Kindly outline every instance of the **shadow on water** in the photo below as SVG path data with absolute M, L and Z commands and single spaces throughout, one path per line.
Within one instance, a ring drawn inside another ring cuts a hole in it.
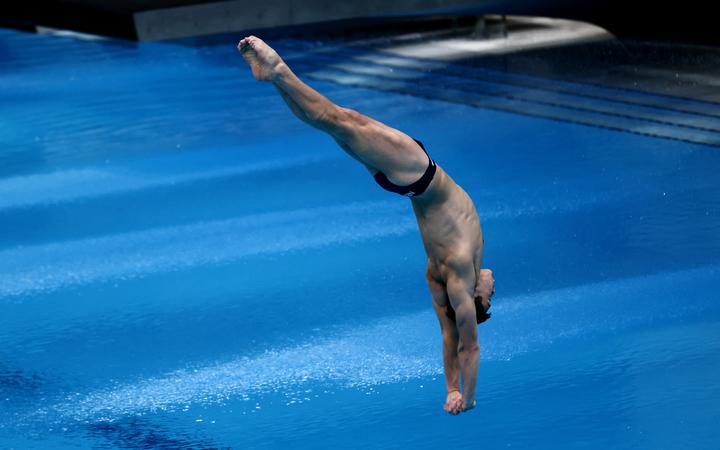
M 106 442 L 96 444 L 93 448 L 153 449 L 207 449 L 230 448 L 219 446 L 202 437 L 193 436 L 180 432 L 171 432 L 159 426 L 141 418 L 135 417 L 112 423 L 95 423 L 88 426 L 86 430 L 88 436 L 94 439 L 100 439 Z
M 42 376 L 36 373 L 26 373 L 17 369 L 12 369 L 0 364 L 0 401 L 9 401 L 13 403 L 35 397 L 40 393 L 43 387 L 47 382 Z

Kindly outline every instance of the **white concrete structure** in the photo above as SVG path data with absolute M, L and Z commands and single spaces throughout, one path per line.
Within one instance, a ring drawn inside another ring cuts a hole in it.
M 485 3 L 493 3 L 474 0 L 373 0 L 358 1 L 346 0 L 264 0 L 257 2 L 242 0 L 230 0 L 137 12 L 133 14 L 138 40 L 157 40 L 271 27 L 308 24 L 316 22 L 367 17 L 394 15 L 407 15 L 437 11 L 448 8 L 476 7 Z

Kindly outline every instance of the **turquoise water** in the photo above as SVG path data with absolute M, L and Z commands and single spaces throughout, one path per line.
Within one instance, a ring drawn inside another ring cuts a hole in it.
M 0 31 L 0 394 L 0 448 L 380 448 L 452 446 L 466 448 L 715 448 L 720 437 L 720 192 L 718 148 L 398 93 L 315 79 L 311 83 L 334 100 L 378 118 L 422 140 L 435 158 L 472 196 L 482 217 L 486 242 L 485 264 L 495 271 L 497 292 L 492 319 L 479 328 L 482 352 L 477 409 L 455 418 L 445 414 L 439 331 L 423 281 L 423 250 L 408 200 L 384 192 L 329 139 L 294 119 L 271 87 L 252 81 L 230 41 L 224 46 L 191 47 L 172 44 L 87 41 Z M 302 41 L 274 42 L 283 54 L 303 57 Z M 708 118 L 719 111 L 710 103 L 701 105 Z

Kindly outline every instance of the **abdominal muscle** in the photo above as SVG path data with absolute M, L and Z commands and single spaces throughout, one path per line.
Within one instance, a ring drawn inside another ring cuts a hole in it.
M 432 277 L 444 284 L 447 280 L 447 263 L 448 259 L 465 258 L 475 266 L 476 277 L 482 262 L 483 242 L 480 221 L 473 203 L 468 194 L 447 175 L 439 166 L 436 175 L 425 193 L 411 199 L 428 259 L 428 268 Z

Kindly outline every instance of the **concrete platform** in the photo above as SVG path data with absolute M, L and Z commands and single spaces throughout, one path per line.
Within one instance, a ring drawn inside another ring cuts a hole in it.
M 202 0 L 25 0 L 21 2 L 7 2 L 0 11 L 0 26 L 34 30 L 36 26 L 66 29 L 87 33 L 141 40 L 170 39 L 179 37 L 295 26 L 312 23 L 324 23 L 349 19 L 407 17 L 432 14 L 460 15 L 482 15 L 486 14 L 521 15 L 563 18 L 588 22 L 609 30 L 616 35 L 635 38 L 720 44 L 720 28 L 716 24 L 711 4 L 700 0 L 687 0 L 681 3 L 670 3 L 642 1 L 628 2 L 617 0 L 593 0 L 581 2 L 570 0 L 376 0 L 354 1 L 312 0 L 265 0 L 258 2 L 243 0 L 208 1 Z

